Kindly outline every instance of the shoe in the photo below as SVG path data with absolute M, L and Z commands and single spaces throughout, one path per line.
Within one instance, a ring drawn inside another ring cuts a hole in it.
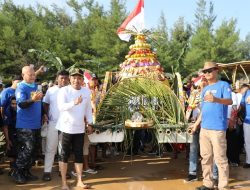
M 9 173 L 8 171 L 8 176 L 12 177 L 14 173 L 15 170 L 14 169 L 10 169 Z
M 193 175 L 189 174 L 188 177 L 183 181 L 186 183 L 197 181 L 198 179 L 196 175 Z
M 250 168 L 250 164 L 246 163 L 243 165 L 243 168 Z
M 12 176 L 17 184 L 23 184 L 27 183 L 27 181 L 23 173 L 24 172 L 20 170 L 16 170 L 14 171 Z
M 96 174 L 97 172 L 98 171 L 91 169 L 87 169 L 89 170 L 84 170 L 83 172 L 91 174 Z
M 42 176 L 43 181 L 51 181 L 51 173 L 49 172 L 44 172 L 43 177 Z
M 70 173 L 67 172 L 66 175 L 66 179 L 71 179 L 71 177 Z M 58 176 L 61 177 L 61 173 L 60 170 Z
M 209 188 L 203 185 L 201 186 L 196 188 L 196 190 L 214 190 L 214 188 Z
M 25 170 L 24 173 L 24 177 L 25 177 L 27 181 L 35 181 L 39 179 L 37 176 L 35 176 L 32 174 L 31 173 L 29 170 Z
M 103 170 L 104 168 L 104 167 L 100 165 L 96 165 L 96 166 L 91 168 L 91 169 L 96 170 Z

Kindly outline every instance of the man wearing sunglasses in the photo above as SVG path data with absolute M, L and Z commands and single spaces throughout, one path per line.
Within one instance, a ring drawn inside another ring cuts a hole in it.
M 219 70 L 218 65 L 214 62 L 206 62 L 202 71 L 204 75 L 208 82 L 208 86 L 207 86 L 202 90 L 201 99 L 202 99 L 201 106 L 201 113 L 199 117 L 195 123 L 192 127 L 194 132 L 197 129 L 199 124 L 201 123 L 200 137 L 200 153 L 202 158 L 201 165 L 202 163 L 203 179 L 203 186 L 196 188 L 196 190 L 210 190 L 214 189 L 213 172 L 213 161 L 217 165 L 219 174 L 219 181 L 218 186 L 219 190 L 229 189 L 228 188 L 229 168 L 228 164 L 228 160 L 226 155 L 227 145 L 226 139 L 227 119 L 227 111 L 228 105 L 232 105 L 231 92 L 231 87 L 227 82 L 221 81 L 217 79 Z

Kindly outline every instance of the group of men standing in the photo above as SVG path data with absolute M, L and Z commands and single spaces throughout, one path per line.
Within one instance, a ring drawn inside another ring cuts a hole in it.
M 84 72 L 80 69 L 74 69 L 69 72 L 65 71 L 57 72 L 56 85 L 48 89 L 44 97 L 35 82 L 36 75 L 33 67 L 25 66 L 22 70 L 22 76 L 23 80 L 15 79 L 6 96 L 5 103 L 10 105 L 11 101 L 10 97 L 15 94 L 15 98 L 17 106 L 16 123 L 15 122 L 17 142 L 16 158 L 13 163 L 13 171 L 12 175 L 18 184 L 23 184 L 30 180 L 35 180 L 39 178 L 31 174 L 30 170 L 34 161 L 34 154 L 37 141 L 42 123 L 48 123 L 45 154 L 45 162 L 43 179 L 47 181 L 51 180 L 51 173 L 55 155 L 58 147 L 59 157 L 59 165 L 62 181 L 62 190 L 68 190 L 67 179 L 67 163 L 73 146 L 75 162 L 75 168 L 77 175 L 77 181 L 76 186 L 88 189 L 89 185 L 82 183 L 83 154 L 84 134 L 92 132 L 92 127 L 88 124 L 92 123 L 91 91 L 87 88 L 83 87 L 84 82 L 83 78 Z M 218 80 L 218 75 L 219 69 L 216 63 L 212 62 L 206 62 L 202 71 L 207 81 L 208 85 L 204 87 L 201 93 L 201 112 L 197 120 L 190 128 L 195 132 L 200 128 L 200 152 L 202 159 L 203 181 L 203 185 L 196 190 L 209 190 L 214 189 L 213 170 L 214 162 L 218 169 L 219 182 L 218 185 L 219 190 L 228 189 L 229 169 L 228 161 L 226 151 L 227 151 L 226 130 L 228 125 L 227 114 L 228 105 L 232 105 L 232 91 L 230 85 L 226 82 Z M 242 105 L 246 105 L 246 115 L 244 123 L 244 128 L 245 136 L 248 137 L 250 133 L 250 105 L 250 91 L 247 91 L 242 99 Z M 247 159 L 245 164 L 250 167 L 250 151 L 248 139 L 245 139 Z M 2 103 L 1 113 L 3 119 L 6 115 L 7 106 Z M 11 139 L 7 139 L 7 146 L 11 146 Z
M 228 185 L 229 179 L 229 162 L 228 158 L 235 153 L 226 154 L 234 147 L 227 147 L 228 144 L 232 145 L 233 144 L 237 146 L 238 142 L 230 142 L 233 141 L 239 141 L 239 138 L 227 139 L 227 136 L 234 132 L 236 125 L 236 112 L 233 108 L 237 109 L 236 103 L 232 106 L 234 99 L 235 101 L 236 94 L 232 92 L 231 87 L 229 83 L 218 79 L 219 69 L 218 65 L 214 62 L 206 62 L 202 71 L 204 78 L 207 82 L 206 86 L 202 88 L 200 99 L 201 97 L 200 108 L 200 112 L 199 116 L 193 125 L 189 126 L 195 135 L 199 129 L 199 143 L 197 142 L 192 143 L 190 147 L 190 160 L 189 175 L 187 181 L 191 181 L 198 178 L 196 174 L 198 153 L 196 143 L 200 146 L 200 150 L 203 180 L 203 185 L 195 189 L 198 190 L 212 190 L 216 188 L 220 190 L 231 189 Z M 245 90 L 239 104 L 241 105 L 239 109 L 245 108 L 245 117 L 243 121 L 246 156 L 246 163 L 242 166 L 245 168 L 250 168 L 249 160 L 250 154 L 249 132 L 250 130 L 249 126 L 250 116 L 250 90 L 244 87 Z M 197 154 L 195 157 L 197 159 L 193 159 L 194 154 Z M 237 158 L 235 162 L 239 162 Z M 196 167 L 192 167 L 195 163 Z M 237 165 L 239 163 L 232 163 Z M 239 149 L 242 147 L 236 147 Z M 195 171 L 191 170 L 195 168 Z M 228 113 L 228 108 L 230 109 Z
M 62 189 L 67 190 L 69 189 L 66 181 L 67 177 L 67 164 L 72 146 L 75 157 L 75 168 L 77 175 L 77 182 L 76 186 L 88 189 L 89 185 L 83 183 L 81 178 L 82 174 L 83 160 L 83 147 L 85 128 L 91 133 L 92 129 L 88 124 L 92 123 L 91 92 L 88 88 L 83 87 L 83 71 L 80 69 L 72 69 L 70 73 L 64 70 L 57 73 L 56 81 L 56 85 L 48 89 L 45 95 L 38 89 L 38 85 L 35 83 L 36 73 L 33 67 L 29 66 L 22 67 L 22 81 L 18 80 L 14 80 L 12 87 L 13 90 L 9 90 L 7 99 L 14 95 L 16 100 L 17 107 L 15 125 L 16 145 L 16 154 L 15 159 L 12 165 L 13 170 L 11 174 L 17 184 L 23 184 L 29 181 L 37 180 L 39 177 L 32 175 L 30 171 L 35 160 L 35 151 L 40 135 L 40 129 L 43 123 L 48 123 L 46 139 L 45 158 L 45 163 L 43 179 L 47 181 L 51 180 L 51 173 L 55 155 L 58 147 L 59 157 L 59 164 L 62 180 Z M 9 139 L 8 128 L 5 132 L 7 142 L 7 146 L 12 144 L 12 139 Z M 6 116 L 6 110 L 3 106 L 1 112 L 4 119 Z

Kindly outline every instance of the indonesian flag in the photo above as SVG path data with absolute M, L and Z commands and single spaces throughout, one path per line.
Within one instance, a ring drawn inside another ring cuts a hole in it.
M 138 33 L 142 31 L 145 27 L 144 20 L 144 0 L 139 0 L 137 5 L 133 11 L 129 15 L 119 28 L 118 27 L 117 33 L 120 39 L 128 42 L 130 40 L 131 34 L 127 33 L 126 29 L 127 30 L 128 30 Z
M 86 84 L 89 83 L 89 82 L 92 78 L 91 74 L 87 71 L 85 71 L 84 74 L 84 81 Z
M 200 83 L 204 77 L 203 73 L 202 75 L 198 76 L 197 78 L 193 79 L 193 82 L 195 86 L 199 86 Z

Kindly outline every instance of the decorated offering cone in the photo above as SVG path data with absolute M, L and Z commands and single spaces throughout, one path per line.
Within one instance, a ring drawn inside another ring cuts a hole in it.
M 138 76 L 150 78 L 162 81 L 166 80 L 165 76 L 164 75 L 164 70 L 157 59 L 157 57 L 156 53 L 151 50 L 151 45 L 146 42 L 146 38 L 145 35 L 140 33 L 136 35 L 135 40 L 135 44 L 134 44 L 130 46 L 130 50 L 126 56 L 125 55 L 125 60 L 120 66 L 121 69 L 120 76 L 122 79 L 130 77 L 140 77 Z

